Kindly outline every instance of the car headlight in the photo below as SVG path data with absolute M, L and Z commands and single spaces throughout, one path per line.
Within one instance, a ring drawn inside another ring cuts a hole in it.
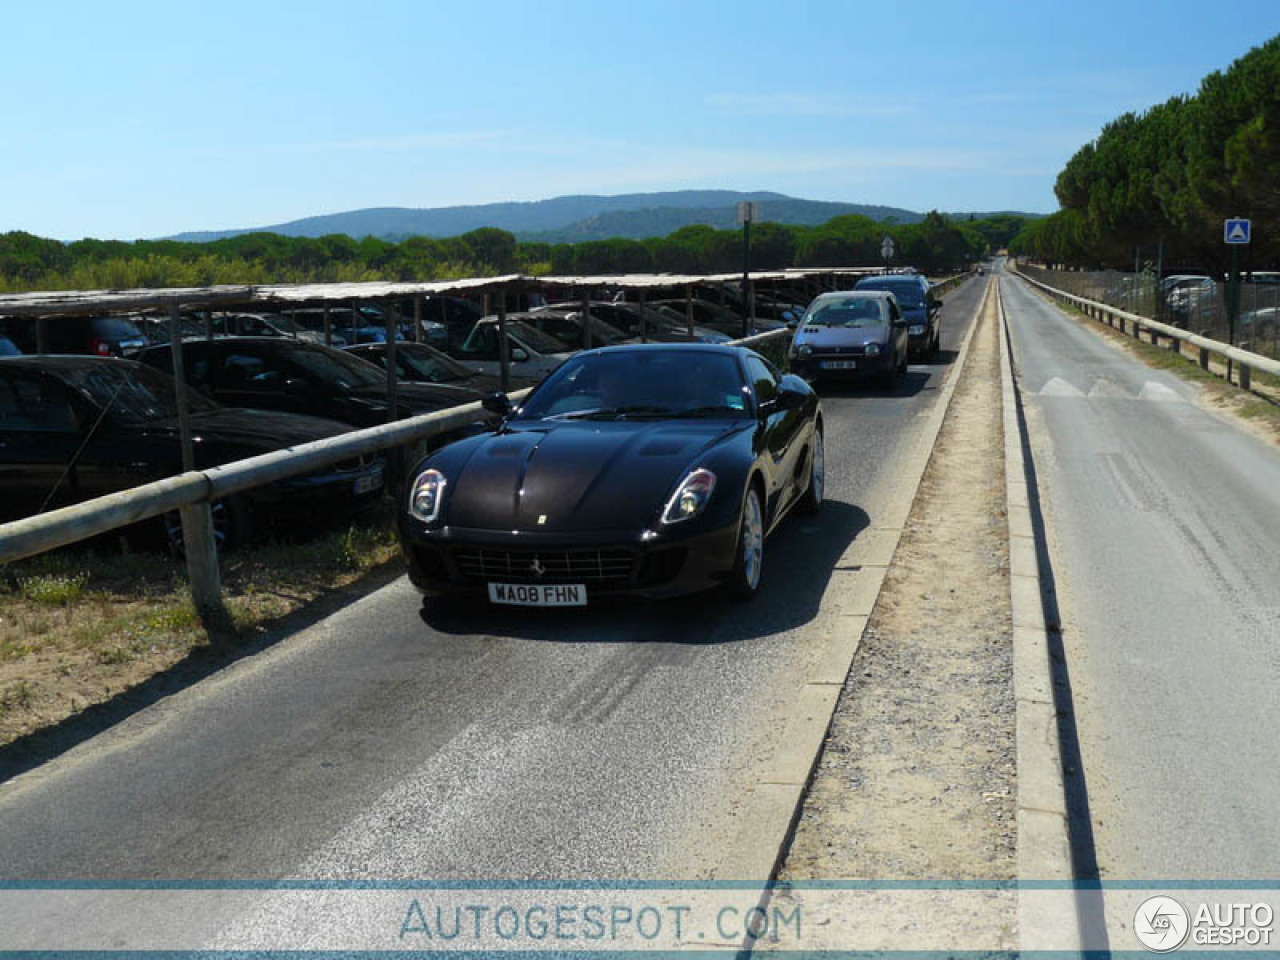
M 922 335 L 925 331 L 925 325 L 909 325 L 909 335 Z
M 868 343 L 865 348 L 865 355 L 874 357 L 880 355 L 881 351 L 880 345 L 876 343 Z
M 700 468 L 694 470 L 686 476 L 666 505 L 661 518 L 664 524 L 671 524 L 690 519 L 700 514 L 705 508 L 710 498 L 716 482 L 715 474 L 706 469 Z
M 416 518 L 427 523 L 433 522 L 438 518 L 447 483 L 445 476 L 437 469 L 428 469 L 418 476 L 411 490 L 409 500 L 409 511 Z
M 791 353 L 792 356 L 796 356 L 805 357 L 810 356 L 813 352 L 813 348 L 807 343 L 794 344 Z

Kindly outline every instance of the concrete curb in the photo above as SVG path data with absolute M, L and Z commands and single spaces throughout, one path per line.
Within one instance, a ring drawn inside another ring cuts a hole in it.
M 996 297 L 1000 326 L 1000 355 L 1012 619 L 1013 679 L 1016 707 L 1017 881 L 1072 881 L 1073 871 L 1057 718 L 1049 656 L 1048 634 L 1043 612 L 1041 575 L 1034 522 L 1030 508 L 1024 451 L 1031 448 L 1020 413 L 1010 345 L 1010 333 L 997 278 Z M 1076 898 L 1020 897 L 1018 922 L 1020 950 L 1080 951 L 1081 943 Z
M 773 881 L 784 860 L 834 716 L 836 705 L 886 576 L 966 362 L 972 340 L 995 284 L 989 282 L 961 347 L 914 446 L 904 452 L 906 467 L 898 493 L 867 529 L 861 532 L 841 557 L 824 594 L 819 622 L 823 643 L 795 700 L 796 706 L 779 737 L 776 754 L 761 762 L 761 773 L 739 815 L 741 821 L 735 849 L 723 859 L 732 865 L 735 876 L 724 879 Z M 760 905 L 766 904 L 770 894 L 766 887 Z

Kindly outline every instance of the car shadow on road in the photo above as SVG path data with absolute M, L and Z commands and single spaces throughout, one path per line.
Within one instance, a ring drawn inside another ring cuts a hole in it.
M 718 590 L 660 602 L 634 599 L 607 599 L 584 608 L 564 609 L 508 608 L 480 602 L 436 598 L 423 603 L 421 618 L 436 633 L 458 636 L 482 635 L 560 643 L 651 642 L 698 645 L 731 643 L 780 634 L 803 627 L 815 619 L 833 570 L 856 537 L 870 525 L 870 516 L 859 506 L 838 501 L 827 501 L 818 516 L 790 515 L 767 541 L 764 577 L 759 593 L 750 603 L 736 602 Z
M 912 397 L 928 389 L 935 389 L 937 385 L 929 382 L 934 378 L 928 369 L 908 369 L 891 387 L 876 380 L 858 380 L 843 382 L 823 382 L 814 387 L 820 398 L 855 398 L 866 397 L 897 398 Z

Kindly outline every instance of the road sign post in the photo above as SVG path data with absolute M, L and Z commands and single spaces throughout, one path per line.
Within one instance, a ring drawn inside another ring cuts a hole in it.
M 1224 241 L 1231 249 L 1231 265 L 1228 289 L 1227 305 L 1228 319 L 1228 343 L 1234 347 L 1240 297 L 1239 256 L 1239 247 L 1251 243 L 1251 220 L 1241 218 L 1229 218 L 1224 221 Z M 1231 382 L 1233 362 L 1228 357 L 1227 366 L 1227 381 Z
M 882 239 L 881 250 L 882 257 L 885 263 L 885 269 L 888 269 L 895 253 L 895 245 L 892 237 L 886 234 Z
M 750 335 L 750 324 L 752 299 L 750 285 L 750 230 L 751 224 L 758 216 L 758 204 L 754 202 L 739 202 L 737 208 L 739 222 L 743 224 L 743 271 L 742 294 L 742 335 L 744 339 Z

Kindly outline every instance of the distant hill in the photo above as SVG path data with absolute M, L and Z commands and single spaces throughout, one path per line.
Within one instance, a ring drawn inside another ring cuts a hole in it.
M 919 221 L 923 215 L 906 209 L 882 206 L 804 200 L 777 193 L 704 190 L 601 196 L 566 196 L 531 202 L 514 202 L 422 209 L 396 207 L 372 208 L 310 217 L 285 223 L 242 229 L 186 232 L 170 238 L 190 242 L 204 242 L 251 232 L 270 232 L 288 236 L 318 237 L 329 234 L 345 234 L 358 238 L 370 235 L 392 240 L 418 235 L 438 237 L 454 236 L 481 227 L 496 227 L 513 232 L 520 238 L 560 242 L 619 237 L 641 238 L 664 235 L 683 226 L 700 223 L 727 228 L 736 224 L 736 204 L 741 201 L 758 202 L 762 219 L 791 224 L 818 224 L 842 214 L 861 214 L 880 221 L 891 216 L 904 223 Z

